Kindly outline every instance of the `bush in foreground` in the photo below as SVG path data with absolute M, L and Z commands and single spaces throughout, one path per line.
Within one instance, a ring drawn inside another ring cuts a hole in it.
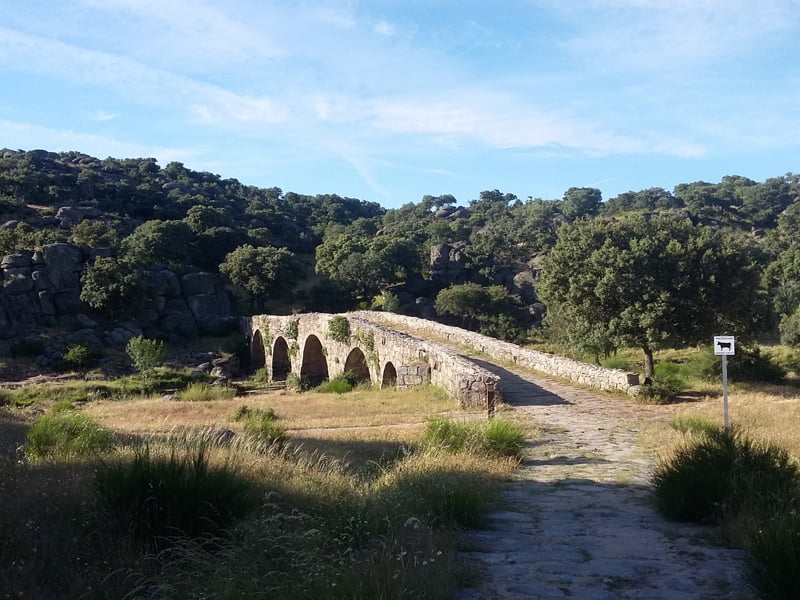
M 271 444 L 275 443 L 280 444 L 286 440 L 286 429 L 278 422 L 278 418 L 273 409 L 269 408 L 265 409 L 252 409 L 242 404 L 231 417 L 232 421 L 239 422 L 244 421 L 244 428 L 247 435 Z
M 113 450 L 117 446 L 113 433 L 97 424 L 84 414 L 70 410 L 60 410 L 45 415 L 35 422 L 28 431 L 26 438 L 25 453 L 31 459 L 57 459 L 64 460 L 89 456 Z
M 653 478 L 657 506 L 664 515 L 672 519 L 705 523 L 717 523 L 724 517 L 736 516 L 742 510 L 761 511 L 791 497 L 800 482 L 800 472 L 786 451 L 774 445 L 757 443 L 749 439 L 736 427 L 725 428 L 708 429 L 706 434 L 684 444 L 670 457 L 663 459 L 656 468 Z
M 748 562 L 748 579 L 759 591 L 763 600 L 791 600 L 800 598 L 800 510 L 800 502 L 795 501 L 779 513 L 763 521 L 752 536 L 750 544 L 750 558 Z
M 256 500 L 251 484 L 228 467 L 209 466 L 206 450 L 202 447 L 180 451 L 174 448 L 168 456 L 154 454 L 146 447 L 136 451 L 132 461 L 108 464 L 98 471 L 95 482 L 99 501 L 118 528 L 151 546 L 162 546 L 176 536 L 200 537 L 222 535 L 223 531 L 254 508 Z
M 519 458 L 523 449 L 525 436 L 521 427 L 515 423 L 498 418 L 482 422 L 457 422 L 445 417 L 438 417 L 429 421 L 421 442 L 422 447 L 429 450 L 444 450 L 455 453 L 467 452 L 488 457 L 504 457 Z
M 800 598 L 800 469 L 784 449 L 770 444 L 755 443 L 736 428 L 724 429 L 705 423 L 682 422 L 680 426 L 697 434 L 668 458 L 661 461 L 654 476 L 656 502 L 660 511 L 669 518 L 706 523 L 726 523 L 731 541 L 739 541 L 749 552 L 748 578 L 764 600 L 787 600 Z

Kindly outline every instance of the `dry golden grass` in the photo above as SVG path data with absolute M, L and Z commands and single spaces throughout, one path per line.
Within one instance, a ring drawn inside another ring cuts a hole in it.
M 768 441 L 782 446 L 800 461 L 800 389 L 790 386 L 760 384 L 758 385 L 732 385 L 729 389 L 728 399 L 729 419 L 731 423 L 740 425 L 750 436 L 763 441 Z M 695 399 L 665 407 L 672 417 L 700 417 L 720 425 L 723 421 L 723 401 L 721 389 L 713 390 L 709 388 L 695 395 Z M 683 436 L 669 428 L 669 419 L 654 423 L 645 432 L 643 444 L 650 448 L 668 449 L 672 444 L 681 440 Z
M 339 430 L 338 436 L 347 428 L 394 427 L 407 426 L 412 428 L 424 423 L 431 417 L 449 413 L 457 409 L 453 401 L 446 398 L 436 388 L 423 387 L 408 391 L 364 389 L 345 394 L 297 393 L 286 391 L 237 397 L 229 400 L 187 403 L 176 401 L 164 401 L 157 398 L 121 401 L 99 401 L 86 405 L 83 410 L 100 423 L 119 432 L 134 433 L 165 433 L 177 428 L 197 428 L 226 426 L 235 429 L 237 424 L 229 423 L 229 418 L 240 405 L 245 404 L 251 408 L 272 408 L 288 430 Z

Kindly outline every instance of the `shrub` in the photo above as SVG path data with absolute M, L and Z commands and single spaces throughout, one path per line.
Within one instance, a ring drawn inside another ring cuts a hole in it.
M 316 391 L 323 393 L 335 393 L 340 394 L 350 392 L 357 386 L 358 382 L 356 375 L 350 371 L 346 371 L 325 382 L 316 388 Z
M 11 349 L 13 358 L 32 358 L 41 354 L 45 349 L 45 344 L 44 340 L 38 339 L 22 339 L 13 344 Z
M 763 511 L 765 507 L 790 497 L 800 481 L 800 472 L 786 451 L 774 445 L 755 443 L 742 434 L 738 427 L 709 429 L 707 434 L 683 445 L 670 457 L 663 459 L 656 468 L 653 478 L 657 508 L 667 517 L 678 520 L 715 523 L 725 516 L 734 516 L 744 509 L 753 512 Z
M 180 400 L 192 402 L 202 401 L 223 400 L 232 399 L 235 395 L 235 389 L 228 387 L 210 385 L 206 383 L 192 383 L 178 394 Z
M 454 453 L 466 452 L 485 457 L 520 457 L 524 444 L 524 431 L 516 424 L 502 419 L 496 418 L 486 422 L 475 423 L 457 422 L 445 417 L 437 417 L 429 421 L 421 441 L 421 445 L 424 449 L 436 451 L 443 450 Z
M 643 403 L 654 404 L 667 404 L 673 401 L 682 389 L 682 384 L 679 380 L 666 377 L 660 378 L 657 374 L 651 385 L 647 385 L 641 386 L 637 399 Z
M 786 370 L 779 364 L 775 362 L 767 355 L 762 353 L 759 347 L 750 347 L 743 345 L 737 345 L 736 354 L 727 361 L 729 380 L 749 382 L 782 383 L 786 375 Z M 721 377 L 721 359 L 707 351 L 705 359 L 697 359 L 703 361 L 704 368 L 702 373 L 703 379 L 718 381 Z
M 601 360 L 601 365 L 606 368 L 615 369 L 628 369 L 628 362 L 626 358 L 618 354 L 613 354 Z
M 113 450 L 117 445 L 113 433 L 97 424 L 84 414 L 68 410 L 63 410 L 47 414 L 35 422 L 28 431 L 26 438 L 25 453 L 31 459 L 65 459 L 89 456 Z
M 345 343 L 349 342 L 350 334 L 350 327 L 348 319 L 343 316 L 333 316 L 328 323 L 328 338 L 341 343 Z
M 242 404 L 234 413 L 230 419 L 237 422 L 244 421 L 245 425 L 245 431 L 248 435 L 270 443 L 282 443 L 286 438 L 286 431 L 284 427 L 278 423 L 278 417 L 272 408 L 260 409 L 252 409 Z
M 493 418 L 483 429 L 483 438 L 482 447 L 485 454 L 491 457 L 509 457 L 516 458 L 520 457 L 524 446 L 525 436 L 523 429 L 515 423 L 503 419 Z
M 141 335 L 130 339 L 126 346 L 126 351 L 137 369 L 144 374 L 148 373 L 163 362 L 165 350 L 163 341 L 145 338 Z
M 381 298 L 381 302 L 382 310 L 388 312 L 394 313 L 398 313 L 400 309 L 400 304 L 398 296 L 391 292 L 387 291 L 382 294 Z
M 298 391 L 302 389 L 302 382 L 300 378 L 296 373 L 291 372 L 287 374 L 285 382 L 287 389 L 297 390 Z
M 267 442 L 271 444 L 275 443 L 279 444 L 285 441 L 286 437 L 286 430 L 275 418 L 267 415 L 255 415 L 245 420 L 245 432 L 250 436 Z
M 256 416 L 268 418 L 276 421 L 278 417 L 272 408 L 260 409 L 252 409 L 246 405 L 240 405 L 233 413 L 230 418 L 231 421 L 238 422 Z
M 782 511 L 759 524 L 751 540 L 747 574 L 749 581 L 759 592 L 762 600 L 789 600 L 800 598 L 800 512 L 798 508 L 799 503 L 795 501 Z
M 800 307 L 795 312 L 790 315 L 784 315 L 781 319 L 779 326 L 779 329 L 781 337 L 781 343 L 791 346 L 800 346 Z
M 78 344 L 69 346 L 63 357 L 63 361 L 68 367 L 76 369 L 83 369 L 90 365 L 95 356 L 95 355 L 88 347 Z
M 265 383 L 269 382 L 269 376 L 268 371 L 266 367 L 261 367 L 254 372 L 250 378 L 252 382 Z
M 182 535 L 191 537 L 220 536 L 225 529 L 247 514 L 256 504 L 257 498 L 250 483 L 228 468 L 209 466 L 205 449 L 201 447 L 179 453 L 174 447 L 169 456 L 154 455 L 148 447 L 138 449 L 132 461 L 104 465 L 97 473 L 95 482 L 99 502 L 119 529 L 154 547 L 171 544 L 170 538 Z

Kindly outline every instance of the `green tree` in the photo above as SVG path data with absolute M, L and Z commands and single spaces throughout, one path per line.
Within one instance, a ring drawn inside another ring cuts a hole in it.
M 189 227 L 193 232 L 198 233 L 210 228 L 221 227 L 227 227 L 230 223 L 230 219 L 226 211 L 222 209 L 205 205 L 194 205 L 188 209 L 184 220 Z
M 92 248 L 112 248 L 116 249 L 119 245 L 119 238 L 116 227 L 118 223 L 110 224 L 97 220 L 84 219 L 73 228 L 71 236 L 71 241 L 75 244 L 88 246 Z
M 641 215 L 632 215 L 615 221 L 583 219 L 560 228 L 558 240 L 542 267 L 538 292 L 552 316 L 565 323 L 569 340 L 578 347 L 628 346 L 641 348 L 645 357 L 645 376 L 654 375 L 653 351 L 661 348 L 678 347 L 710 340 L 714 334 L 733 333 L 743 336 L 754 333 L 760 325 L 766 304 L 765 296 L 759 287 L 759 275 L 746 248 L 732 235 L 693 225 L 689 220 L 667 215 L 654 215 L 648 219 Z
M 484 312 L 491 301 L 489 290 L 484 286 L 474 283 L 467 283 L 459 285 L 454 285 L 440 291 L 437 295 L 435 303 L 436 310 L 439 315 L 457 317 L 468 323 Z
M 165 352 L 164 342 L 159 340 L 145 338 L 140 335 L 129 340 L 126 346 L 126 352 L 129 356 L 136 367 L 140 371 L 144 377 L 147 377 L 154 368 L 161 365 L 163 361 Z
M 192 263 L 194 252 L 195 235 L 184 221 L 173 220 L 169 221 L 150 220 L 137 227 L 132 234 L 123 240 L 122 247 L 124 254 L 133 265 L 146 266 L 158 264 L 178 269 Z
M 572 220 L 586 216 L 592 216 L 597 214 L 600 208 L 602 200 L 602 195 L 600 190 L 596 188 L 584 188 L 570 187 L 564 194 L 562 206 L 562 213 L 567 219 Z
M 290 288 L 296 279 L 295 272 L 295 255 L 285 248 L 277 248 L 269 246 L 257 247 L 246 244 L 229 253 L 219 267 L 221 272 L 233 283 L 240 286 L 250 294 L 253 308 L 263 307 L 268 295 L 281 287 Z
M 517 318 L 517 313 L 520 307 L 510 295 L 507 289 L 502 285 L 483 286 L 472 282 L 448 287 L 437 294 L 435 305 L 438 315 L 454 317 L 458 325 L 474 330 L 476 323 L 482 333 L 503 339 L 518 341 L 524 337 L 525 333 Z
M 410 240 L 402 237 L 387 235 L 368 237 L 352 233 L 345 233 L 328 239 L 316 248 L 316 271 L 350 288 L 358 298 L 371 298 L 388 285 L 404 281 L 409 275 L 420 271 L 420 259 L 417 246 Z
M 116 317 L 138 312 L 144 293 L 144 274 L 142 270 L 126 261 L 111 257 L 97 257 L 94 262 L 81 277 L 82 288 L 80 295 L 80 299 L 91 307 L 111 317 Z

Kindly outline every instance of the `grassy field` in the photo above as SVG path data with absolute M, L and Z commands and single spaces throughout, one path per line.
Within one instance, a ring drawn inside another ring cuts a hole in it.
M 8 597 L 112 599 L 121 598 L 401 598 L 451 598 L 455 590 L 470 583 L 477 573 L 457 560 L 461 529 L 478 526 L 517 464 L 515 431 L 535 435 L 534 424 L 515 422 L 515 412 L 499 410 L 500 421 L 512 421 L 512 430 L 487 431 L 484 411 L 459 411 L 438 387 L 421 387 L 411 391 L 357 389 L 345 394 L 281 391 L 218 399 L 204 391 L 149 396 L 135 376 L 111 382 L 67 381 L 4 392 L 0 409 L 0 565 L 0 588 Z M 665 418 L 649 425 L 641 441 L 645 449 L 667 456 L 696 437 L 692 427 L 722 422 L 721 386 L 701 376 L 709 367 L 708 359 L 683 350 L 658 355 L 661 377 L 680 379 L 680 391 L 672 402 L 659 407 Z M 800 390 L 790 375 L 787 385 L 731 383 L 729 399 L 730 420 L 753 438 L 779 444 L 796 460 L 800 457 Z M 202 384 L 167 370 L 152 376 L 148 385 L 164 390 Z M 786 547 L 783 538 L 768 549 Z M 636 361 L 637 354 L 615 360 Z
M 364 598 L 449 598 L 475 575 L 456 558 L 461 529 L 478 525 L 517 463 L 515 456 L 495 457 L 486 442 L 485 412 L 459 412 L 438 388 L 422 387 L 409 392 L 362 390 L 339 394 L 281 392 L 199 402 L 170 401 L 159 398 L 103 399 L 80 403 L 38 401 L 25 407 L 0 409 L 0 575 L 0 589 L 10 597 L 55 598 Z M 455 448 L 447 439 L 450 431 L 468 431 L 460 439 L 478 440 L 473 446 Z M 271 438 L 258 437 L 264 422 L 275 424 L 282 434 Z M 118 442 L 114 449 L 93 445 L 109 431 Z M 81 443 L 64 446 L 64 430 Z M 430 435 L 430 424 L 435 422 L 446 435 Z M 260 427 L 248 428 L 253 417 Z

